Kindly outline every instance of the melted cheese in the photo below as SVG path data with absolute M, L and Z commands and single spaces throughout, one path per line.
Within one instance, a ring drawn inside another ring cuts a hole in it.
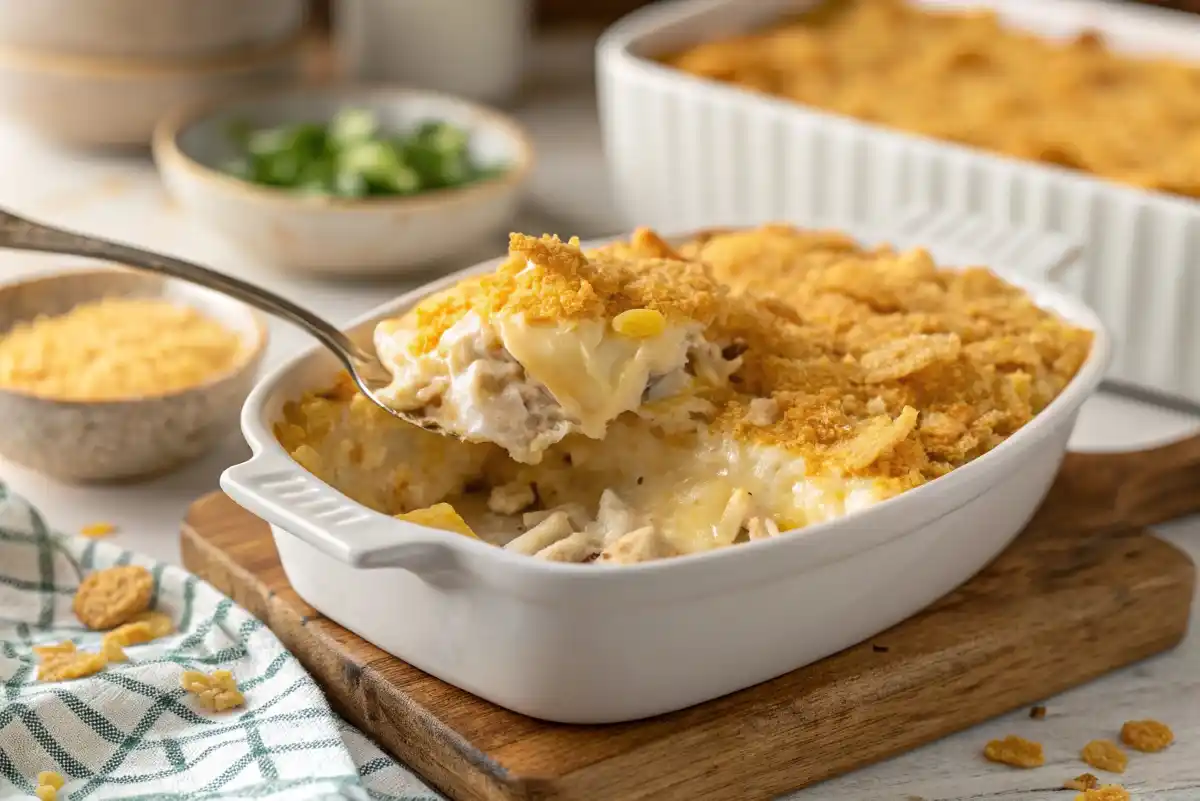
M 732 545 L 751 517 L 770 519 L 783 531 L 837 519 L 886 499 L 899 491 L 885 479 L 806 474 L 805 461 L 779 447 L 729 440 L 712 433 L 666 439 L 654 435 L 646 421 L 623 419 L 612 425 L 604 442 L 573 438 L 556 447 L 541 466 L 529 469 L 523 476 L 537 484 L 539 496 L 549 506 L 578 502 L 591 509 L 605 488 L 615 492 L 629 507 L 638 525 L 653 525 L 679 553 L 691 553 Z M 564 454 L 570 457 L 571 468 L 563 468 Z
M 524 368 L 528 377 L 546 387 L 585 436 L 602 439 L 609 423 L 623 412 L 633 410 L 639 406 L 651 377 L 679 370 L 687 363 L 690 330 L 669 324 L 662 333 L 651 338 L 637 339 L 615 334 L 605 320 L 583 321 L 550 326 L 527 324 L 522 317 L 503 319 L 498 326 L 504 346 Z
M 685 370 L 695 343 L 703 343 L 695 327 L 668 326 L 654 337 L 635 338 L 619 335 L 603 320 L 531 326 L 521 317 L 486 321 L 472 311 L 446 330 L 433 350 L 414 356 L 409 348 L 414 329 L 389 321 L 380 324 L 375 331 L 376 352 L 395 380 L 379 395 L 391 407 L 408 411 L 420 409 L 448 430 L 471 441 L 496 443 L 520 463 L 537 464 L 544 450 L 575 431 L 595 439 L 602 438 L 610 422 L 623 412 L 638 409 L 653 379 L 659 391 L 685 392 L 693 381 Z M 711 372 L 726 365 L 707 366 L 713 355 L 699 347 L 697 360 Z

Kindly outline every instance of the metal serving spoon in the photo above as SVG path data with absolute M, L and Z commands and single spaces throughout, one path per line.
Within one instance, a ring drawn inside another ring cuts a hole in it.
M 338 358 L 364 395 L 387 412 L 414 425 L 438 433 L 446 433 L 435 421 L 389 407 L 376 393 L 391 383 L 392 376 L 375 355 L 362 348 L 332 324 L 286 299 L 261 288 L 235 278 L 183 260 L 130 246 L 37 223 L 0 209 L 0 248 L 71 255 L 104 260 L 196 284 L 244 302 L 268 314 L 290 322 L 312 335 Z

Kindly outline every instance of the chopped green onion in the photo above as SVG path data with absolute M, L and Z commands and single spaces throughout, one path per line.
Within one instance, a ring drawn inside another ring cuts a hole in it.
M 424 121 L 407 132 L 384 131 L 373 113 L 359 109 L 341 110 L 327 125 L 308 123 L 256 129 L 242 123 L 230 126 L 230 138 L 239 155 L 227 163 L 224 171 L 243 180 L 314 196 L 355 198 L 417 194 L 424 191 L 453 188 L 497 178 L 506 171 L 504 165 L 479 165 L 470 150 L 471 138 L 468 132 L 444 121 Z

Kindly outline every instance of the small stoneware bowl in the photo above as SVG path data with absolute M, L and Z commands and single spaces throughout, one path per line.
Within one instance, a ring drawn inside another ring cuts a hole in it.
M 195 308 L 240 334 L 244 342 L 243 357 L 234 369 L 186 390 L 110 401 L 58 400 L 0 386 L 0 456 L 52 477 L 72 483 L 130 480 L 162 474 L 203 454 L 236 429 L 240 409 L 254 383 L 269 334 L 259 314 L 231 298 L 188 284 L 115 267 L 67 271 L 0 286 L 0 332 L 6 332 L 19 322 L 64 314 L 79 304 L 109 297 L 160 297 Z
M 286 85 L 302 73 L 304 49 L 300 34 L 278 42 L 202 59 L 172 61 L 108 58 L 0 48 L 0 117 L 42 138 L 74 146 L 107 147 L 147 146 L 158 120 L 174 106 L 253 88 Z
M 341 275 L 398 274 L 456 256 L 502 230 L 515 214 L 533 161 L 532 148 L 522 128 L 501 113 L 453 96 L 409 89 L 331 86 L 246 94 L 238 98 L 181 109 L 165 118 L 156 129 L 153 145 L 155 159 L 166 186 L 181 205 L 223 237 L 264 264 L 311 274 Z M 384 129 L 405 130 L 427 120 L 445 121 L 469 132 L 471 155 L 483 164 L 503 164 L 504 175 L 475 184 L 403 197 L 337 198 L 301 195 L 286 190 L 256 185 L 226 174 L 219 168 L 239 153 L 229 131 L 236 125 L 267 127 L 290 123 L 325 123 L 346 107 L 373 111 Z
M 0 47 L 105 57 L 186 59 L 201 57 L 279 41 L 298 31 L 304 20 L 306 0 L 95 0 L 0 0 Z

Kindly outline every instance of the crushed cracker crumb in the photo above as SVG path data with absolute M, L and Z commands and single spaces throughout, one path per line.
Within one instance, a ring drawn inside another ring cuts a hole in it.
M 1107 785 L 1093 789 L 1089 789 L 1077 795 L 1074 801 L 1130 801 L 1130 795 L 1128 791 L 1122 787 L 1117 785 Z
M 1163 750 L 1174 742 L 1174 734 L 1168 725 L 1155 720 L 1126 721 L 1121 730 L 1121 738 L 1122 742 L 1138 751 L 1152 753 Z
M 64 779 L 59 773 L 52 771 L 43 771 L 38 773 L 34 794 L 41 801 L 56 801 L 57 797 L 57 791 L 63 787 L 65 783 Z
M 990 761 L 1021 768 L 1030 768 L 1042 766 L 1045 762 L 1042 744 L 1014 735 L 1010 735 L 1001 740 L 994 740 L 987 743 L 984 750 L 984 757 Z
M 1128 758 L 1125 752 L 1114 743 L 1107 740 L 1093 740 L 1085 745 L 1081 752 L 1081 758 L 1088 764 L 1101 770 L 1116 773 L 1123 773 L 1128 763 Z
M 54 771 L 41 771 L 37 777 L 37 784 L 42 785 L 49 785 L 57 789 L 61 789 L 65 782 L 63 777 L 58 773 Z
M 708 325 L 717 314 L 718 298 L 726 292 L 701 264 L 668 258 L 646 259 L 633 262 L 597 252 L 585 257 L 576 238 L 564 243 L 557 236 L 536 237 L 513 233 L 510 238 L 509 259 L 495 271 L 462 282 L 419 303 L 411 312 L 417 332 L 409 347 L 416 355 L 433 350 L 445 332 L 472 310 L 485 320 L 497 317 L 522 315 L 529 324 L 590 319 L 613 319 L 624 312 L 636 309 L 653 311 L 668 319 L 690 319 Z
M 0 386 L 58 399 L 90 401 L 161 395 L 193 387 L 234 368 L 246 353 L 241 335 L 197 310 L 162 299 L 114 297 L 79 305 L 61 316 L 40 318 L 18 325 L 0 338 Z
M 1045 718 L 1047 713 L 1046 706 L 1038 705 L 1031 708 L 1029 715 L 1030 718 L 1036 720 L 1041 720 Z
M 103 651 L 110 662 L 124 662 L 127 658 L 124 648 L 150 642 L 171 632 L 173 627 L 169 617 L 160 612 L 143 612 L 130 621 L 106 633 L 102 641 Z
M 1099 788 L 1099 780 L 1095 775 L 1088 773 L 1084 773 L 1074 778 L 1064 782 L 1064 789 L 1083 791 Z
M 83 526 L 80 532 L 82 536 L 92 538 L 98 538 L 108 536 L 116 532 L 117 528 L 114 524 L 101 522 L 93 523 Z
M 118 626 L 149 607 L 152 598 L 154 582 L 151 572 L 142 566 L 122 565 L 92 572 L 83 579 L 76 593 L 73 605 L 74 611 L 79 620 L 93 630 L 106 630 Z
M 245 699 L 230 671 L 218 670 L 208 674 L 193 670 L 184 670 L 181 676 L 181 686 L 190 693 L 196 696 L 202 706 L 211 711 L 222 712 L 235 708 L 244 704 Z
M 73 680 L 93 675 L 103 670 L 108 662 L 106 654 L 79 651 L 74 643 L 69 640 L 56 645 L 36 646 L 32 649 L 39 660 L 37 676 L 39 681 L 53 682 Z

